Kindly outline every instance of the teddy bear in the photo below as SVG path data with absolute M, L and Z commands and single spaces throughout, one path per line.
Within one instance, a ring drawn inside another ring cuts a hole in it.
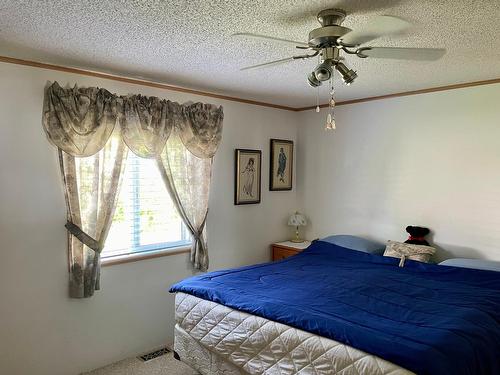
M 409 238 L 404 242 L 410 244 L 421 245 L 430 246 L 430 244 L 425 240 L 425 236 L 429 234 L 430 230 L 429 229 L 425 227 L 413 226 L 407 226 L 406 228 L 406 232 L 409 233 Z

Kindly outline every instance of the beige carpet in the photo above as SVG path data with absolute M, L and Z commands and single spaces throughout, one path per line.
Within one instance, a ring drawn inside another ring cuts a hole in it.
M 131 358 L 82 374 L 83 375 L 198 375 L 198 373 L 190 367 L 183 363 L 174 359 L 172 353 L 168 353 L 164 355 L 146 362 L 144 362 L 136 358 Z

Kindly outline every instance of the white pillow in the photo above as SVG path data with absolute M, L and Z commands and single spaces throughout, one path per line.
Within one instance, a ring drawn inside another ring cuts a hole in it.
M 393 241 L 388 241 L 385 251 L 383 255 L 391 257 L 400 258 L 401 260 L 399 264 L 400 268 L 404 266 L 405 259 L 409 259 L 427 263 L 435 252 L 435 248 L 430 246 L 410 244 Z
M 476 269 L 482 270 L 486 270 L 500 272 L 500 261 L 494 261 L 477 259 L 457 258 L 452 258 L 446 260 L 439 263 L 439 265 L 443 265 L 456 267 Z

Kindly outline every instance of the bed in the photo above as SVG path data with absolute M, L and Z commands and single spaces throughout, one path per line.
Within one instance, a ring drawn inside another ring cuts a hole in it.
M 176 295 L 176 318 L 174 350 L 177 356 L 203 374 L 413 374 L 500 374 L 500 272 L 474 270 L 407 261 L 404 267 L 398 267 L 399 259 L 364 253 L 317 240 L 307 250 L 283 261 L 214 272 L 186 279 L 170 288 Z

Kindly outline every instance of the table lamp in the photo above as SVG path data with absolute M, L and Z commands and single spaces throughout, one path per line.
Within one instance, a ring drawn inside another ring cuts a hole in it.
M 295 233 L 295 237 L 291 240 L 292 242 L 299 243 L 304 242 L 304 240 L 299 238 L 299 226 L 305 226 L 307 225 L 307 221 L 305 216 L 297 211 L 289 217 L 288 221 L 288 225 L 296 227 Z

